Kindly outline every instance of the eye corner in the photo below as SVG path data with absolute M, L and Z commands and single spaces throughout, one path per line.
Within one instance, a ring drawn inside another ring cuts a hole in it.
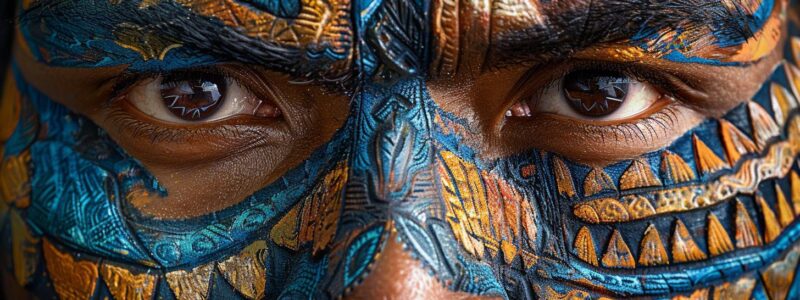
M 122 78 L 117 85 L 116 99 L 126 99 L 132 108 L 162 123 L 175 124 L 183 126 L 212 123 L 226 119 L 250 115 L 249 116 L 266 119 L 282 117 L 281 109 L 273 99 L 265 99 L 264 95 L 253 93 L 248 81 L 239 79 L 237 74 L 226 71 L 219 71 L 215 68 L 201 68 L 189 70 L 180 70 L 164 73 L 137 74 Z
M 523 94 L 514 101 L 505 113 L 506 117 L 531 117 L 538 113 L 549 113 L 559 115 L 581 121 L 600 121 L 623 120 L 645 110 L 664 95 L 661 89 L 637 76 L 630 75 L 626 72 L 614 69 L 607 70 L 593 69 L 578 69 L 568 72 L 540 88 Z

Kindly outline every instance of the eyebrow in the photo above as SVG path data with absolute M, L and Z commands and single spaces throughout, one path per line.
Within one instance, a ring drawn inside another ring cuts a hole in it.
M 420 15 L 430 16 L 426 23 L 434 27 L 428 31 L 418 28 L 393 28 L 394 31 L 421 30 L 433 34 L 428 56 L 417 64 L 431 63 L 427 67 L 430 73 L 455 73 L 465 66 L 494 67 L 564 57 L 596 44 L 615 41 L 625 41 L 632 45 L 654 47 L 658 51 L 671 51 L 681 47 L 738 47 L 758 33 L 773 13 L 777 0 L 566 0 L 558 1 L 536 0 L 522 1 L 496 0 L 477 9 L 457 6 L 468 2 L 456 1 L 455 8 L 442 5 L 447 0 L 432 0 L 431 12 L 419 11 Z M 361 41 L 351 41 L 346 53 L 328 52 L 322 44 L 318 51 L 312 51 L 305 45 L 294 47 L 248 34 L 238 27 L 226 25 L 220 18 L 200 14 L 174 1 L 161 1 L 148 9 L 142 9 L 133 1 L 123 1 L 118 4 L 102 1 L 89 5 L 79 5 L 71 0 L 39 1 L 20 15 L 20 28 L 26 38 L 37 43 L 30 51 L 43 60 L 73 55 L 61 64 L 90 67 L 106 64 L 122 64 L 135 62 L 139 55 L 127 49 L 117 49 L 97 41 L 98 37 L 118 42 L 114 29 L 125 23 L 135 24 L 143 31 L 153 33 L 162 38 L 179 42 L 186 47 L 176 48 L 181 56 L 155 65 L 164 69 L 193 66 L 190 64 L 229 61 L 255 64 L 301 77 L 320 78 L 332 81 L 348 76 L 356 47 Z M 211 55 L 212 59 L 193 61 L 187 57 Z M 367 24 L 360 15 L 346 21 Z M 192 0 L 185 3 L 209 3 L 211 0 Z M 347 24 L 355 31 L 355 24 Z
M 272 70 L 281 71 L 300 77 L 336 77 L 346 70 L 330 66 L 341 61 L 341 57 L 324 51 L 316 55 L 307 55 L 308 49 L 283 45 L 271 40 L 249 35 L 236 27 L 227 26 L 218 18 L 199 14 L 175 1 L 154 1 L 151 7 L 143 8 L 135 1 L 111 1 L 81 2 L 55 0 L 35 2 L 30 8 L 22 10 L 19 16 L 19 30 L 34 57 L 51 65 L 70 67 L 92 67 L 130 64 L 134 70 L 165 71 L 223 62 L 238 62 L 258 65 Z M 169 50 L 180 54 L 165 57 L 165 53 L 158 52 Z M 159 49 L 151 49 L 157 45 L 167 46 Z M 173 42 L 181 47 L 172 47 Z
M 492 11 L 491 35 L 480 65 L 501 67 L 505 65 L 565 57 L 585 48 L 603 43 L 618 42 L 632 46 L 639 46 L 649 51 L 676 54 L 683 49 L 703 50 L 703 48 L 715 47 L 720 49 L 741 47 L 763 29 L 765 23 L 772 17 L 777 17 L 775 0 L 692 0 L 674 1 L 652 0 L 615 0 L 593 1 L 577 0 L 556 2 L 534 1 L 530 9 L 536 11 L 518 13 L 514 16 L 502 15 L 502 11 Z M 693 62 L 725 65 L 719 59 L 686 60 Z M 536 14 L 539 18 L 530 22 L 523 22 L 513 19 Z M 723 58 L 728 52 L 722 51 L 717 58 Z M 502 23 L 513 25 L 497 26 Z

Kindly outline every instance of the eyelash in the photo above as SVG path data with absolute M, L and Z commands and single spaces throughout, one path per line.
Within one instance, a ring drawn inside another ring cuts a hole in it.
M 126 72 L 118 77 L 112 88 L 112 96 L 109 105 L 113 106 L 108 118 L 113 118 L 127 130 L 132 137 L 145 138 L 154 142 L 178 142 L 194 136 L 245 136 L 249 130 L 247 124 L 237 124 L 236 120 L 179 126 L 154 125 L 149 122 L 139 120 L 124 108 L 116 104 L 124 99 L 128 91 L 140 82 L 168 74 L 160 72 Z M 582 71 L 616 71 L 635 79 L 647 82 L 656 86 L 668 97 L 673 98 L 672 83 L 664 77 L 664 72 L 653 70 L 649 67 L 601 61 L 571 60 L 565 68 L 561 66 L 560 71 L 552 72 L 543 81 L 539 69 L 549 69 L 551 64 L 527 72 L 514 88 L 516 96 L 512 99 L 532 99 L 539 96 L 549 87 L 556 84 L 565 76 L 571 72 Z M 675 101 L 664 106 L 645 117 L 628 121 L 623 121 L 618 124 L 582 124 L 583 130 L 604 139 L 610 136 L 621 137 L 624 142 L 638 139 L 645 142 L 658 136 L 658 131 L 666 132 L 675 123 L 675 110 L 677 105 L 681 105 L 681 101 Z M 224 77 L 227 80 L 242 82 L 245 88 L 249 88 L 248 80 L 242 80 L 240 75 L 215 66 L 178 70 L 169 74 L 173 78 L 196 75 L 205 73 Z M 533 80 L 546 83 L 529 84 Z M 645 133 L 646 129 L 651 135 Z
M 180 78 L 184 76 L 207 74 L 221 76 L 227 80 L 232 79 L 237 80 L 233 74 L 225 69 L 211 66 L 186 69 L 182 69 L 169 72 L 137 72 L 127 71 L 118 76 L 112 86 L 112 100 L 118 99 L 125 95 L 132 87 L 145 80 L 154 79 L 160 76 L 165 76 L 169 75 L 174 78 Z
M 127 96 L 131 89 L 146 80 L 153 80 L 160 76 L 169 76 L 174 79 L 179 79 L 183 76 L 190 77 L 205 74 L 220 76 L 227 81 L 231 80 L 240 82 L 242 87 L 249 90 L 253 84 L 250 79 L 225 68 L 214 66 L 176 70 L 168 73 L 160 72 L 127 72 L 120 75 L 112 86 L 112 91 L 110 99 L 106 104 L 109 111 L 107 118 L 120 125 L 131 137 L 148 139 L 152 142 L 184 142 L 194 136 L 217 137 L 221 138 L 234 136 L 239 137 L 246 136 L 252 133 L 253 139 L 263 134 L 249 120 L 247 116 L 204 123 L 173 125 L 164 123 L 146 116 L 142 113 L 135 113 L 136 108 L 125 108 L 133 104 L 127 103 Z M 133 114 L 141 114 L 142 116 L 136 118 Z M 142 118 L 152 119 L 144 122 Z
M 653 139 L 657 138 L 659 135 L 655 127 L 659 127 L 663 133 L 667 133 L 667 131 L 670 127 L 675 125 L 676 119 L 675 112 L 676 114 L 676 102 L 663 107 L 658 111 L 644 118 L 636 120 L 630 123 L 624 123 L 613 125 L 588 125 L 587 131 L 597 130 L 593 134 L 600 137 L 603 143 L 607 135 L 602 132 L 613 132 L 615 137 L 621 136 L 623 137 L 621 141 L 625 142 L 637 139 L 645 142 L 649 142 Z M 653 135 L 647 135 L 642 127 L 646 127 Z
M 512 90 L 514 91 L 511 98 L 514 102 L 541 96 L 541 95 L 547 88 L 559 83 L 560 80 L 572 72 L 583 71 L 612 71 L 621 73 L 634 79 L 655 85 L 664 92 L 667 97 L 674 97 L 674 87 L 670 79 L 666 79 L 663 71 L 658 71 L 646 66 L 631 64 L 623 64 L 612 62 L 592 60 L 572 60 L 568 62 L 562 61 L 551 63 L 532 69 L 525 73 Z M 543 83 L 535 84 L 531 84 L 535 78 L 541 76 L 541 70 L 547 70 L 550 69 L 557 69 L 558 71 L 549 73 Z
M 573 60 L 568 62 L 558 62 L 528 71 L 515 86 L 511 105 L 519 101 L 523 101 L 542 98 L 542 94 L 549 88 L 558 84 L 564 77 L 572 72 L 581 71 L 615 71 L 637 80 L 651 84 L 661 91 L 668 102 L 648 110 L 649 114 L 617 122 L 616 124 L 600 124 L 571 120 L 572 123 L 579 123 L 580 130 L 593 136 L 597 136 L 605 143 L 607 138 L 620 142 L 629 142 L 638 141 L 646 143 L 669 134 L 669 129 L 675 126 L 677 121 L 676 113 L 681 106 L 690 107 L 677 95 L 675 81 L 680 79 L 662 71 L 655 70 L 647 66 L 624 64 L 602 61 Z M 563 124 L 564 121 L 553 118 L 541 118 L 539 122 L 552 122 L 549 126 Z M 549 74 L 545 79 L 541 79 L 543 69 L 554 69 L 558 70 Z M 515 120 L 509 122 L 528 122 L 525 120 Z
M 251 130 L 256 137 L 258 132 L 245 124 L 237 124 L 233 122 L 212 123 L 211 126 L 196 125 L 190 126 L 177 126 L 155 125 L 149 122 L 140 120 L 135 117 L 123 107 L 113 107 L 110 111 L 107 118 L 120 125 L 131 137 L 138 138 L 145 138 L 153 142 L 182 142 L 195 136 L 215 137 L 246 136 Z

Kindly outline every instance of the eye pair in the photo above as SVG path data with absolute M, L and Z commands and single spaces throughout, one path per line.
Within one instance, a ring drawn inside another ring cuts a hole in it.
M 259 118 L 280 118 L 284 113 L 272 98 L 256 95 L 239 79 L 213 69 L 208 70 L 186 71 L 151 76 L 138 80 L 132 85 L 125 98 L 134 108 L 158 121 L 173 124 L 204 124 L 240 116 L 249 116 Z M 557 115 L 585 122 L 603 121 L 607 122 L 622 121 L 642 115 L 657 103 L 666 99 L 654 86 L 617 71 L 585 70 L 575 70 L 556 80 L 532 96 L 523 97 L 513 103 L 506 112 L 507 117 L 520 118 L 531 117 L 543 113 Z
M 113 100 L 94 118 L 125 150 L 148 168 L 170 192 L 168 201 L 142 201 L 138 207 L 144 212 L 162 216 L 198 215 L 206 211 L 206 206 L 195 206 L 196 199 L 216 199 L 208 202 L 221 209 L 251 194 L 307 160 L 321 146 L 331 141 L 344 124 L 350 111 L 351 97 L 329 91 L 317 85 L 297 83 L 284 74 L 237 64 L 223 64 L 213 67 L 165 73 L 122 75 L 115 88 Z M 565 64 L 546 74 L 530 72 L 529 79 L 522 75 L 525 70 L 503 70 L 497 76 L 510 79 L 499 84 L 441 85 L 429 81 L 428 89 L 437 105 L 459 118 L 470 118 L 472 128 L 455 134 L 473 134 L 473 139 L 465 139 L 466 145 L 490 158 L 518 154 L 533 149 L 554 152 L 578 161 L 597 163 L 616 161 L 651 151 L 653 147 L 661 147 L 693 126 L 696 114 L 689 106 L 657 104 L 672 101 L 650 82 L 665 79 L 659 86 L 683 96 L 666 78 L 645 71 L 641 73 L 599 65 Z M 453 111 L 451 103 L 472 109 Z M 473 89 L 466 93 L 451 93 L 459 89 Z M 496 80 L 487 74 L 480 79 Z M 218 202 L 219 199 L 234 199 L 229 202 Z

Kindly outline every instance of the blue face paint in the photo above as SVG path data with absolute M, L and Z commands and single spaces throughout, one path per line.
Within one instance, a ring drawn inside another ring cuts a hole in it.
M 280 48 L 280 43 L 245 44 L 233 54 L 255 49 L 265 56 L 241 57 L 253 63 L 269 59 L 269 66 L 301 78 L 354 72 L 336 81 L 352 83 L 350 113 L 333 137 L 278 179 L 234 205 L 201 216 L 167 220 L 142 213 L 128 198 L 142 194 L 169 195 L 155 177 L 87 117 L 69 110 L 26 81 L 19 66 L 12 69 L 20 97 L 19 119 L 3 146 L 3 190 L 22 173 L 30 194 L 0 202 L 0 225 L 6 266 L 20 284 L 42 297 L 124 298 L 126 289 L 136 285 L 140 294 L 165 298 L 337 298 L 362 285 L 391 243 L 398 243 L 436 281 L 452 292 L 508 298 L 684 296 L 706 288 L 721 292 L 745 279 L 745 289 L 753 294 L 786 292 L 791 299 L 800 285 L 792 277 L 785 286 L 775 286 L 774 273 L 798 263 L 800 230 L 795 220 L 795 180 L 800 142 L 796 61 L 788 57 L 752 99 L 717 119 L 704 120 L 663 149 L 600 167 L 582 164 L 553 153 L 536 149 L 490 159 L 468 141 L 471 121 L 446 110 L 430 93 L 428 68 L 434 36 L 428 25 L 435 5 L 426 1 L 356 1 L 352 17 L 353 44 L 341 33 L 343 47 L 323 43 Z M 126 65 L 130 72 L 161 72 L 229 61 L 220 50 L 197 48 L 205 37 L 189 36 L 192 24 L 226 26 L 222 17 L 199 2 L 119 3 L 109 1 L 90 6 L 59 2 L 37 4 L 22 14 L 20 31 L 35 59 L 53 66 L 82 68 Z M 306 2 L 229 1 L 285 19 L 302 18 Z M 764 0 L 747 20 L 737 20 L 737 26 L 758 32 L 773 14 L 776 3 Z M 728 25 L 710 30 L 719 48 L 740 46 L 752 36 L 734 34 Z M 718 59 L 685 55 L 675 49 L 662 49 L 668 61 L 728 66 Z M 160 36 L 169 17 L 156 7 L 190 17 Z M 631 41 L 653 39 L 659 30 L 645 29 Z M 84 15 L 88 17 L 66 23 L 62 17 Z M 240 32 L 240 40 L 259 40 Z

